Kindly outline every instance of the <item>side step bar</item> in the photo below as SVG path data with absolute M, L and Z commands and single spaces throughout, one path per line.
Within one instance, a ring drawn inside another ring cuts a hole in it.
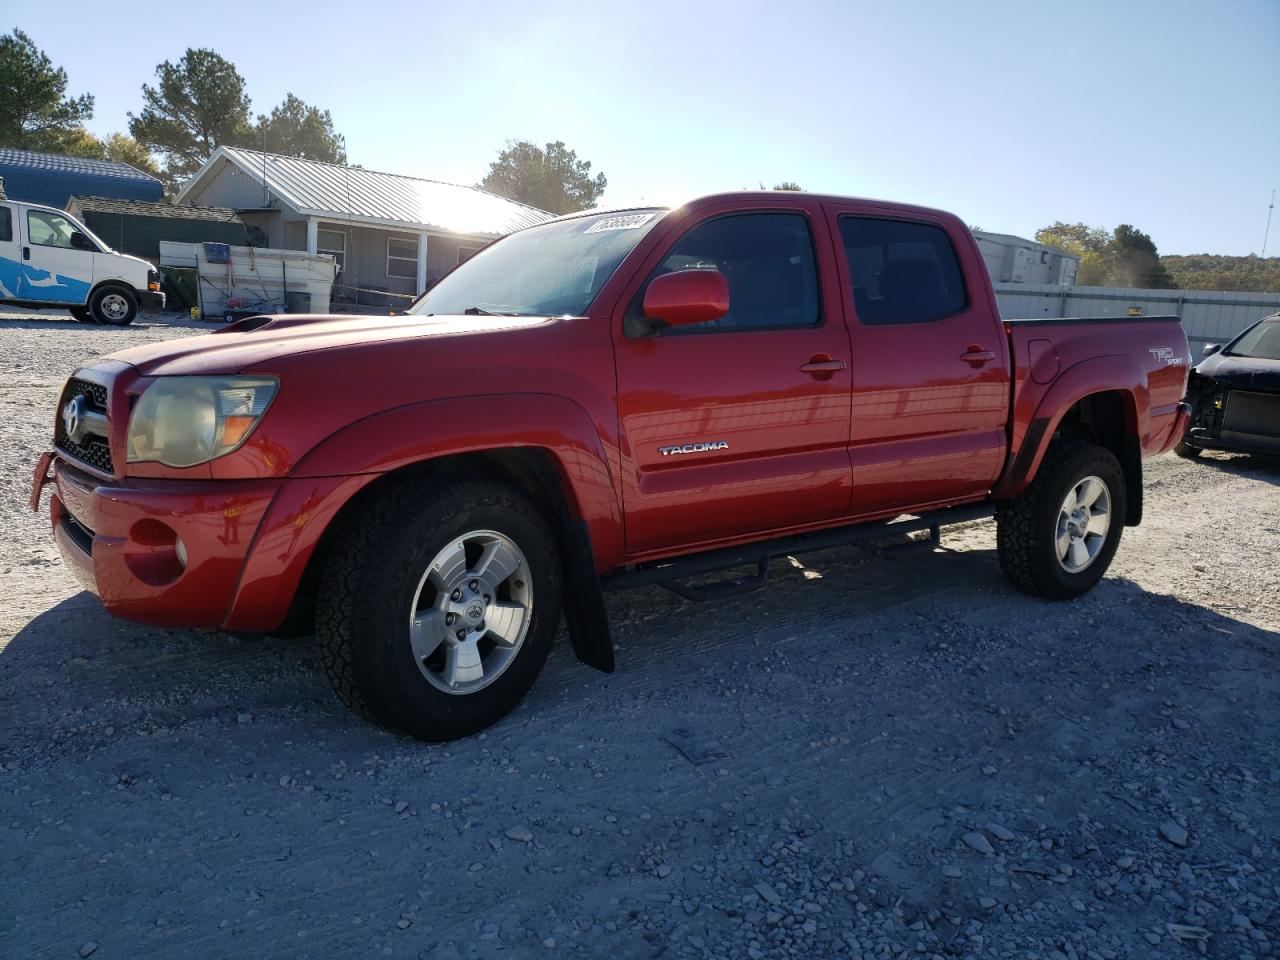
M 758 589 L 767 580 L 770 560 L 779 557 L 861 543 L 923 531 L 931 533 L 927 540 L 885 548 L 886 553 L 938 544 L 942 526 L 985 519 L 994 515 L 994 508 L 989 502 L 951 508 L 919 516 L 860 524 L 704 552 L 622 569 L 601 577 L 601 586 L 608 591 L 659 584 L 687 599 L 699 602 L 721 598 Z M 755 573 L 709 584 L 692 586 L 679 581 L 745 565 L 755 565 Z

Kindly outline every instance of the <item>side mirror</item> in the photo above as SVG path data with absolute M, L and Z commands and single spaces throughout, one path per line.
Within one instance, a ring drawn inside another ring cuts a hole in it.
M 1208 357 L 1218 353 L 1221 349 L 1221 344 L 1206 344 L 1202 349 L 1202 357 Z
M 96 250 L 95 245 L 90 241 L 86 235 L 79 231 L 73 231 L 70 236 L 70 244 L 72 248 L 87 251 L 92 251 Z
M 686 326 L 718 319 L 729 313 L 730 301 L 728 284 L 723 274 L 716 270 L 701 270 L 691 269 L 664 274 L 651 281 L 644 296 L 643 313 L 646 318 L 664 321 L 669 327 Z

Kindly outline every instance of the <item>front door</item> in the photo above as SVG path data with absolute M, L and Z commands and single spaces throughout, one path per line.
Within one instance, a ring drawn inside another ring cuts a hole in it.
M 840 263 L 852 345 L 852 416 L 850 450 L 854 476 L 853 513 L 863 515 L 951 502 L 984 495 L 1003 468 L 1010 394 L 1007 340 L 984 287 L 964 279 L 986 269 L 973 246 L 953 243 L 950 231 L 962 229 L 959 225 L 921 213 L 919 220 L 873 216 L 858 208 L 830 205 L 827 211 L 844 254 Z
M 22 262 L 20 228 L 16 218 L 16 211 L 12 205 L 0 202 L 0 299 L 9 300 L 19 299 L 20 278 L 22 271 Z
M 21 299 L 59 304 L 86 304 L 93 283 L 94 254 L 92 250 L 78 249 L 72 245 L 72 236 L 79 228 L 69 219 L 52 211 L 30 208 L 25 211 L 23 259 L 19 295 Z
M 848 336 L 834 292 L 826 303 L 822 278 L 834 272 L 834 256 L 817 242 L 808 210 L 799 206 L 709 217 L 690 225 L 659 258 L 657 264 L 629 301 L 627 321 L 617 336 L 616 358 L 622 435 L 626 538 L 630 554 L 685 547 L 755 532 L 822 521 L 844 515 L 850 504 Z M 662 273 L 690 269 L 720 270 L 729 282 L 730 310 L 722 319 L 653 333 L 636 322 L 647 281 Z

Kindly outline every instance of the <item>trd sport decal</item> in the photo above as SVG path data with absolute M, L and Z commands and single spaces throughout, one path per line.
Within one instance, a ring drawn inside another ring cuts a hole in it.
M 1153 347 L 1148 349 L 1155 359 L 1163 362 L 1169 365 L 1181 365 L 1184 358 L 1176 354 L 1173 348 L 1169 347 Z
M 720 440 L 716 441 L 699 442 L 681 445 L 658 447 L 659 452 L 664 456 L 677 455 L 725 450 L 729 447 L 727 441 Z

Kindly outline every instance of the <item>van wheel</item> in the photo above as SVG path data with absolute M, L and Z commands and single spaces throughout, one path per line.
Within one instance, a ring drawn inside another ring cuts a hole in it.
M 997 514 L 997 543 L 999 562 L 1008 579 L 1021 591 L 1049 599 L 1070 599 L 1089 591 L 1105 573 L 1118 546 L 1126 516 L 1126 492 L 1123 471 L 1117 458 L 1107 449 L 1088 442 L 1068 442 L 1052 446 L 1029 488 L 1018 498 L 999 507 Z
M 75 320 L 81 323 L 92 324 L 96 322 L 88 307 L 80 306 L 70 306 L 67 310 Z
M 124 326 L 133 322 L 138 310 L 138 302 L 131 292 L 121 287 L 110 286 L 100 288 L 91 297 L 89 308 L 93 319 L 102 324 L 117 326 Z
M 493 482 L 442 479 L 404 482 L 365 505 L 344 524 L 320 581 L 316 615 L 317 639 L 324 667 L 341 700 L 370 718 L 428 741 L 450 741 L 483 730 L 513 710 L 531 687 L 545 662 L 560 621 L 560 563 L 552 531 L 534 504 L 516 490 Z
M 1204 451 L 1200 448 L 1194 447 L 1189 445 L 1184 441 L 1179 441 L 1174 448 L 1174 453 L 1178 456 L 1185 459 L 1198 459 Z

